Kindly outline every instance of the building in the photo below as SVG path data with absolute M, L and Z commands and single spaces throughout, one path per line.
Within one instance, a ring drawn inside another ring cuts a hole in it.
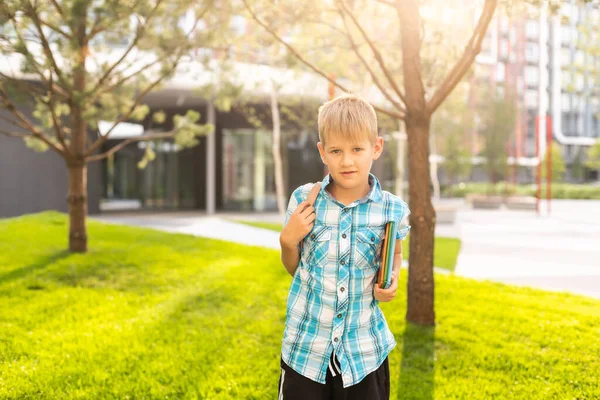
M 600 22 L 600 11 L 592 5 L 572 0 L 564 3 L 558 15 L 551 16 L 543 8 L 539 18 L 525 16 L 508 18 L 504 16 L 497 16 L 491 23 L 485 38 L 482 50 L 476 61 L 475 78 L 493 85 L 500 94 L 514 93 L 517 104 L 517 121 L 509 148 L 509 161 L 528 168 L 522 168 L 519 173 L 519 181 L 530 182 L 534 179 L 533 167 L 537 165 L 536 152 L 536 120 L 539 114 L 550 116 L 553 140 L 560 145 L 567 167 L 567 180 L 578 180 L 574 173 L 575 164 L 584 161 L 586 149 L 600 139 L 600 84 L 597 73 L 584 73 L 580 67 L 587 66 L 597 69 L 600 58 L 592 53 L 600 47 L 597 35 L 586 36 L 582 33 L 581 28 L 593 31 Z M 543 133 L 540 138 L 540 154 L 544 154 L 547 144 Z M 584 179 L 589 180 L 597 179 L 596 171 L 587 170 Z M 477 139 L 473 138 L 471 144 L 473 155 L 479 151 Z M 538 121 L 541 132 L 545 133 L 545 117 Z

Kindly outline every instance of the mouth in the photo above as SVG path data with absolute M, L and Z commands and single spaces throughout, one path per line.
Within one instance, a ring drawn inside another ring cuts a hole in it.
M 340 173 L 344 176 L 350 176 L 355 173 L 357 172 L 355 171 L 350 171 L 346 172 L 342 172 Z

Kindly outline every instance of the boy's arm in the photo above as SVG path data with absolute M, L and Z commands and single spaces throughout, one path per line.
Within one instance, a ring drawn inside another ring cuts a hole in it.
M 317 182 L 311 190 L 306 200 L 298 204 L 298 207 L 294 211 L 280 234 L 281 260 L 288 273 L 293 277 L 300 260 L 300 252 L 299 245 L 302 240 L 311 230 L 314 224 L 316 217 L 313 205 L 317 197 L 321 187 L 321 183 Z

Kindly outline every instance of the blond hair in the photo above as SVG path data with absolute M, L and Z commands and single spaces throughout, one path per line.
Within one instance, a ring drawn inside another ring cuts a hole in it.
M 344 140 L 355 142 L 361 141 L 367 138 L 374 144 L 378 137 L 377 118 L 374 108 L 368 102 L 353 94 L 347 93 L 327 102 L 320 106 L 318 113 L 318 124 L 319 140 L 324 144 L 327 138 L 331 135 L 339 135 Z

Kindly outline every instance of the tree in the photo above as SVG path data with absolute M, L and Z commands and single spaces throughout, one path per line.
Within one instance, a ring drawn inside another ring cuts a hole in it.
M 421 52 L 424 38 L 423 21 L 417 0 L 380 0 L 376 2 L 336 0 L 321 7 L 315 7 L 314 2 L 278 2 L 280 14 L 292 15 L 292 20 L 311 18 L 331 27 L 329 35 L 340 34 L 351 48 L 355 59 L 354 65 L 364 68 L 384 99 L 386 106 L 374 105 L 377 110 L 404 122 L 408 136 L 409 190 L 410 223 L 412 227 L 409 258 L 411 265 L 408 282 L 407 320 L 421 325 L 431 325 L 435 324 L 433 265 L 433 246 L 435 219 L 429 184 L 429 131 L 432 115 L 463 77 L 480 51 L 482 42 L 497 5 L 497 0 L 486 0 L 474 29 L 458 59 L 447 72 L 443 65 L 433 74 L 425 75 L 421 61 Z M 262 16 L 261 6 L 244 1 L 251 17 L 281 43 L 296 57 L 311 70 L 329 80 L 343 91 L 350 91 L 348 87 L 338 79 L 332 79 L 330 71 L 312 61 L 309 50 L 302 52 L 289 38 L 290 28 L 282 33 L 270 23 L 274 18 Z M 443 76 L 438 87 L 427 92 L 428 82 L 436 76 Z M 445 34 L 454 35 L 455 31 L 447 30 Z M 390 15 L 396 15 L 396 21 L 390 19 Z
M 440 154 L 444 157 L 443 166 L 450 184 L 454 184 L 457 177 L 468 175 L 472 169 L 471 154 L 465 147 L 465 134 L 470 132 L 474 127 L 474 113 L 472 109 L 468 107 L 467 96 L 469 89 L 469 84 L 463 83 L 456 88 L 443 104 L 434 116 L 432 120 L 432 137 L 436 148 Z
M 597 140 L 594 145 L 587 149 L 586 155 L 587 157 L 585 164 L 585 166 L 591 169 L 600 170 L 600 140 Z
M 130 138 L 102 153 L 103 145 L 122 121 L 145 119 L 150 109 L 142 103 L 144 96 L 170 78 L 184 61 L 202 61 L 193 57 L 191 50 L 209 46 L 220 37 L 217 19 L 222 18 L 223 10 L 215 10 L 211 0 L 189 3 L 177 0 L 147 0 L 125 1 L 103 0 L 71 0 L 57 1 L 5 0 L 0 5 L 0 51 L 18 62 L 11 74 L 0 74 L 0 105 L 9 111 L 8 116 L 0 115 L 14 130 L 0 132 L 5 135 L 23 139 L 27 145 L 40 151 L 51 149 L 66 162 L 68 173 L 69 250 L 76 252 L 87 252 L 87 184 L 86 179 L 88 163 L 104 159 L 133 142 L 172 138 L 181 147 L 196 145 L 198 136 L 210 133 L 213 127 L 197 125 L 200 114 L 190 109 L 185 115 L 176 115 L 173 119 L 174 130 Z M 114 121 L 108 130 L 97 135 L 99 120 Z M 144 165 L 154 157 L 151 146 L 146 146 L 146 153 L 140 164 Z M 22 106 L 33 108 L 33 118 L 28 118 Z M 164 112 L 152 116 L 157 121 L 164 120 Z
M 579 183 L 583 181 L 584 177 L 584 164 L 582 158 L 582 152 L 578 149 L 577 148 L 576 153 L 576 154 L 572 162 L 571 167 L 571 175 L 574 180 Z
M 551 160 L 552 182 L 562 181 L 566 170 L 565 162 L 559 145 L 553 141 L 551 147 L 547 148 L 546 152 L 543 159 L 542 164 L 543 166 L 547 165 L 548 150 L 552 151 L 551 152 Z M 547 175 L 547 168 L 543 167 L 542 170 L 542 179 L 546 179 Z
M 507 163 L 507 143 L 515 127 L 516 115 L 515 103 L 511 100 L 492 95 L 486 98 L 492 97 L 492 100 L 485 100 L 488 102 L 481 108 L 481 123 L 478 130 L 484 141 L 483 149 L 480 154 L 484 159 L 484 165 L 490 182 L 494 184 L 498 182 L 505 172 Z

